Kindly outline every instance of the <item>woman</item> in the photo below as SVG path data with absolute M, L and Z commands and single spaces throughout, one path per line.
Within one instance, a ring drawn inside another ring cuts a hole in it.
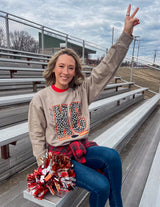
M 132 38 L 133 27 L 140 22 L 135 16 L 138 10 L 138 7 L 130 17 L 131 4 L 129 5 L 125 20 L 124 30 L 117 42 L 111 48 L 107 55 L 96 68 L 92 71 L 91 76 L 85 79 L 84 78 L 81 72 L 81 66 L 79 58 L 73 50 L 69 49 L 63 49 L 53 56 L 49 62 L 48 67 L 43 74 L 48 87 L 38 92 L 31 101 L 29 109 L 29 131 L 33 149 L 33 152 L 37 160 L 38 165 L 41 165 L 40 159 L 45 153 L 47 147 L 52 153 L 68 155 L 73 163 L 76 176 L 76 185 L 79 187 L 84 188 L 90 192 L 89 202 L 91 207 L 103 207 L 109 197 L 110 207 L 122 207 L 121 190 L 122 171 L 121 166 L 121 161 L 118 152 L 113 149 L 99 146 L 94 142 L 89 142 L 88 138 L 90 122 L 88 107 L 90 103 L 94 101 L 114 75 L 126 54 L 133 37 Z M 98 172 L 97 169 L 103 169 L 103 174 Z

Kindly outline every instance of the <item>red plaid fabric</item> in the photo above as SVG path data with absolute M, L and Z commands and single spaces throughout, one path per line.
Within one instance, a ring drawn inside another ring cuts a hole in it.
M 94 142 L 90 141 L 88 141 L 88 137 L 87 139 L 75 141 L 72 142 L 68 145 L 64 146 L 54 147 L 50 145 L 49 145 L 48 149 L 49 147 L 49 152 L 52 152 L 52 154 L 59 154 L 57 155 L 61 154 L 65 155 L 71 158 L 73 158 L 74 157 L 76 161 L 81 162 L 79 163 L 84 163 L 86 162 L 85 155 L 87 150 L 85 150 L 89 147 L 93 146 L 97 146 L 98 145 Z

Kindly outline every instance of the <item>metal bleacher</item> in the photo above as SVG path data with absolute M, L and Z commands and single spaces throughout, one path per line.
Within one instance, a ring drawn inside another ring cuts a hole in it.
M 14 177 L 16 173 L 19 173 L 23 170 L 27 169 L 31 165 L 35 163 L 35 159 L 32 153 L 32 148 L 29 140 L 27 123 L 28 111 L 28 106 L 30 101 L 36 92 L 45 86 L 45 82 L 42 76 L 43 69 L 42 68 L 47 66 L 48 57 L 36 55 L 29 53 L 24 54 L 23 52 L 14 50 L 8 50 L 5 48 L 3 52 L 0 53 L 0 64 L 4 66 L 0 66 L 0 116 L 1 121 L 0 130 L 0 145 L 1 149 L 0 166 L 0 182 L 7 182 L 10 177 Z M 100 145 L 114 148 L 121 152 L 125 149 L 126 145 L 135 139 L 134 135 L 139 131 L 145 122 L 151 118 L 156 110 L 159 114 L 159 105 L 160 95 L 159 93 L 155 94 L 150 99 L 145 99 L 144 95 L 148 88 L 138 87 L 136 89 L 133 82 L 123 82 L 120 77 L 116 77 L 106 87 L 98 99 L 89 106 L 89 109 L 91 117 L 91 133 L 89 139 L 95 141 Z M 35 199 L 26 189 L 26 185 L 24 185 L 19 192 L 19 202 L 25 206 L 36 207 L 40 206 L 49 207 L 70 207 L 83 206 L 88 207 L 87 201 L 88 193 L 84 190 L 77 188 L 75 190 L 63 195 L 59 197 L 48 194 L 45 197 L 42 201 Z M 122 179 L 124 182 L 122 186 L 122 197 L 124 197 L 124 206 L 131 207 L 144 207 L 152 206 L 149 198 L 151 190 L 152 193 L 151 201 L 159 202 L 160 191 L 155 186 L 156 182 L 158 185 L 156 168 L 159 158 L 159 148 L 155 147 L 154 154 L 150 162 L 150 165 L 146 166 L 148 174 L 146 175 L 146 179 L 143 184 L 139 199 L 137 201 L 138 204 L 134 205 L 130 204 L 132 200 L 134 200 L 133 192 L 127 195 L 127 185 L 125 181 L 126 177 Z M 129 175 L 128 168 L 132 169 L 131 165 L 133 157 L 130 155 L 130 162 L 125 160 L 128 160 L 127 156 L 122 159 L 122 165 L 124 159 L 124 176 Z M 160 140 L 159 134 L 160 130 L 159 127 L 151 137 L 155 136 L 157 140 Z M 11 196 L 8 200 L 16 206 L 16 197 L 11 195 Z M 32 77 L 32 72 L 39 74 L 38 78 Z M 84 66 L 84 73 L 90 74 L 91 71 L 85 70 Z M 18 72 L 20 72 L 20 77 L 16 76 Z M 135 174 L 135 179 L 138 179 L 138 175 Z M 22 185 L 20 181 L 18 185 Z M 158 207 L 158 204 L 154 206 Z M 3 78 L 1 78 L 2 73 Z

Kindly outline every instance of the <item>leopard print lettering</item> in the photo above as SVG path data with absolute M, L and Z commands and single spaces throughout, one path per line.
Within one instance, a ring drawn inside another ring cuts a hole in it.
M 71 130 L 70 131 L 70 127 L 68 119 L 68 109 L 67 105 L 63 104 L 61 106 L 59 105 L 53 107 L 53 110 L 56 124 L 57 134 L 58 132 L 57 136 L 60 138 L 71 135 L 73 134 Z
M 86 122 L 84 118 L 82 117 L 80 103 L 78 102 L 72 102 L 69 107 L 67 104 L 58 105 L 51 107 L 53 108 L 53 112 L 56 128 L 57 133 L 57 137 L 60 139 L 64 138 L 68 138 L 67 139 L 72 137 L 73 138 L 78 136 L 78 134 L 84 131 L 86 127 Z M 67 113 L 71 112 L 70 113 L 70 114 Z
M 79 133 L 80 132 L 84 131 L 85 127 L 86 127 L 86 123 L 84 118 L 82 118 L 81 110 L 80 105 L 80 103 L 76 102 L 75 102 L 70 105 L 70 109 L 72 121 L 72 126 L 74 131 Z

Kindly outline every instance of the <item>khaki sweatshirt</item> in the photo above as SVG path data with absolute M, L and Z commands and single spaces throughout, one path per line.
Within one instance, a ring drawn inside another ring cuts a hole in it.
M 70 88 L 66 91 L 61 93 L 54 91 L 51 86 L 45 88 L 37 92 L 30 103 L 28 120 L 29 126 L 29 133 L 32 145 L 34 155 L 39 163 L 39 158 L 45 154 L 46 143 L 53 146 L 62 146 L 66 145 L 75 140 L 80 140 L 88 137 L 90 126 L 90 119 L 88 107 L 94 101 L 114 75 L 120 65 L 126 54 L 128 50 L 130 44 L 133 38 L 125 33 L 123 32 L 120 37 L 117 41 L 115 45 L 113 45 L 106 56 L 97 67 L 94 68 L 90 76 L 84 80 L 82 84 L 74 89 Z

